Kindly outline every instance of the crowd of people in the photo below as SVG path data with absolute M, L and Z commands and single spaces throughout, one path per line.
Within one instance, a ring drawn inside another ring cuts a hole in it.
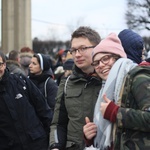
M 81 26 L 72 33 L 70 43 L 70 50 L 64 50 L 62 49 L 58 51 L 56 63 L 54 65 L 49 55 L 40 53 L 36 53 L 28 47 L 24 47 L 19 51 L 15 50 L 11 50 L 7 56 L 0 50 L 0 150 L 95 150 L 150 150 L 150 70 L 150 57 L 145 55 L 145 48 L 143 38 L 135 32 L 129 29 L 122 30 L 119 34 L 111 33 L 103 39 L 97 31 L 87 26 Z

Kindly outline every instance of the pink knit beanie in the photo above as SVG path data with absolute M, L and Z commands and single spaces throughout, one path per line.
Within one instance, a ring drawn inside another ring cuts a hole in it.
M 126 58 L 127 56 L 123 48 L 120 40 L 116 34 L 114 33 L 109 34 L 105 39 L 103 39 L 93 50 L 93 54 L 92 52 L 93 57 L 98 53 L 112 53 L 120 56 L 121 57 Z

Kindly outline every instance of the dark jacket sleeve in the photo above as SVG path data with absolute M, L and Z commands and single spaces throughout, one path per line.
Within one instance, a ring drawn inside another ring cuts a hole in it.
M 54 114 L 51 126 L 50 139 L 50 147 L 53 148 L 59 148 L 61 150 L 65 149 L 66 142 L 67 136 L 67 132 L 68 118 L 67 111 L 65 105 L 64 86 L 65 80 L 62 80 L 59 86 L 59 87 L 56 99 L 56 103 L 55 107 Z
M 55 105 L 56 101 L 55 99 L 57 94 L 58 86 L 54 80 L 50 78 L 46 87 L 47 89 L 46 88 L 47 94 L 47 102 L 51 109 L 54 110 Z
M 40 91 L 32 82 L 32 81 L 29 80 L 31 79 L 25 78 L 23 79 L 26 81 L 27 89 L 29 97 L 30 102 L 33 106 L 36 112 L 36 113 L 43 125 L 45 130 L 48 131 L 49 131 L 50 126 L 52 119 L 52 111 L 46 102 L 44 97 L 42 93 Z

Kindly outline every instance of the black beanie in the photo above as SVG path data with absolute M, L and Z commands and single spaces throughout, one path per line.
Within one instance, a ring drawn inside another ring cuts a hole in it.
M 50 56 L 38 53 L 37 55 L 39 56 L 40 60 L 40 64 L 41 68 L 43 71 L 48 70 L 50 69 L 51 65 L 51 61 Z
M 66 70 L 72 70 L 73 65 L 74 63 L 73 59 L 69 59 L 65 61 L 63 65 L 63 69 Z

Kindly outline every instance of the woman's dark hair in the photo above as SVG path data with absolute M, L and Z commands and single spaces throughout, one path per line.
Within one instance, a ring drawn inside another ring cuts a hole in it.
M 39 55 L 35 54 L 34 53 L 33 57 L 37 58 L 38 63 L 40 64 L 40 59 Z

